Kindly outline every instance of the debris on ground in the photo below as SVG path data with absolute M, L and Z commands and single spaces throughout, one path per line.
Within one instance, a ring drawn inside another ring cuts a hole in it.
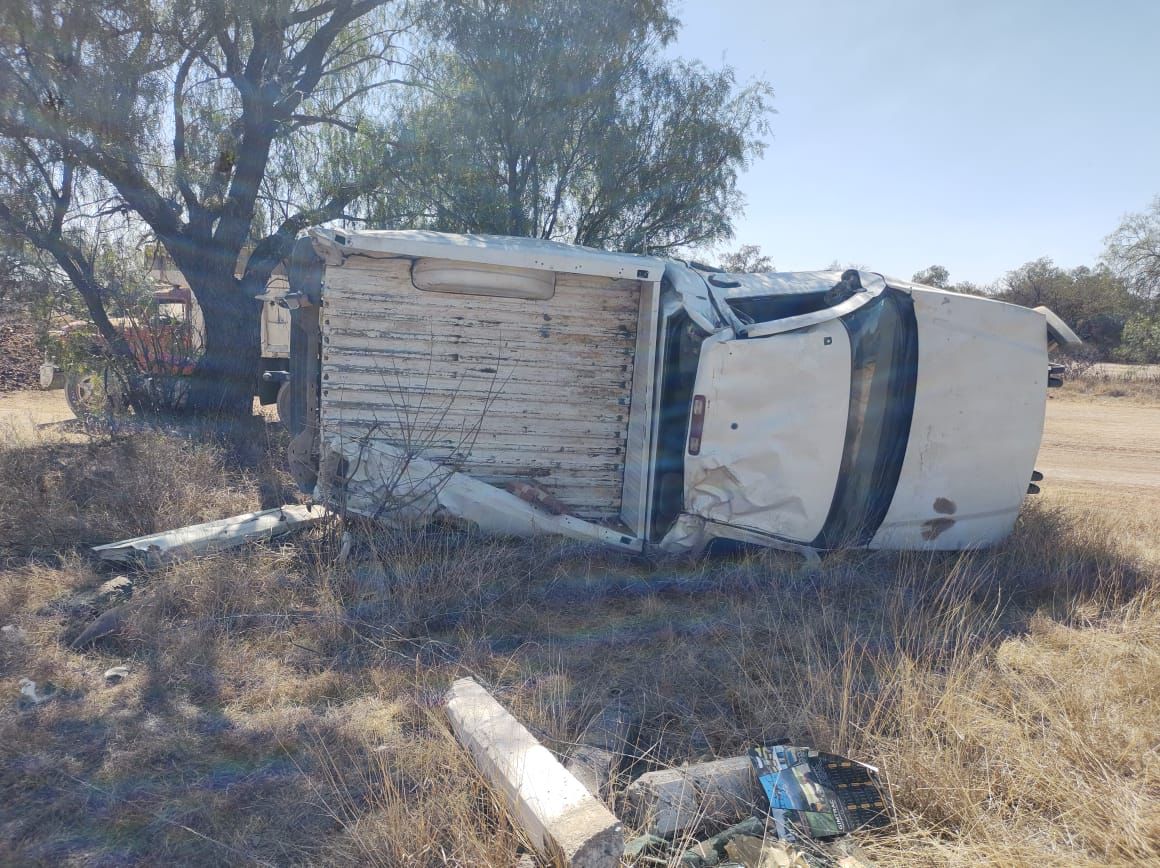
M 803 854 L 783 842 L 750 835 L 739 835 L 728 842 L 724 848 L 728 858 L 738 865 L 748 868 L 814 868 Z
M 105 602 L 115 598 L 127 598 L 132 595 L 133 583 L 127 576 L 121 575 L 102 583 L 96 591 L 96 597 L 98 602 Z
M 127 576 L 118 576 L 102 583 L 98 587 L 80 591 L 58 604 L 59 608 L 79 617 L 92 616 L 101 609 L 113 603 L 125 602 L 132 594 L 133 582 Z
M 93 551 L 103 559 L 130 563 L 140 558 L 157 563 L 166 563 L 235 547 L 251 541 L 263 540 L 320 523 L 334 514 L 318 505 L 287 505 L 276 508 L 189 526 L 161 533 L 148 535 L 94 547 Z
M 71 644 L 71 650 L 78 650 L 86 647 L 99 640 L 120 634 L 128 620 L 129 610 L 128 605 L 118 605 L 102 613 L 83 630 Z
M 731 821 L 734 825 L 679 852 L 679 864 L 693 868 L 724 868 L 729 865 L 756 868 L 864 868 L 870 864 L 849 833 L 885 826 L 889 821 L 887 801 L 878 781 L 877 768 L 838 755 L 785 744 L 752 748 L 747 756 L 645 773 L 629 786 L 625 795 L 639 825 L 648 831 L 625 847 L 645 862 L 671 863 L 678 855 L 675 843 L 666 849 L 657 842 L 686 840 L 696 831 Z M 735 822 L 744 813 L 752 814 Z
M 500 796 L 537 851 L 549 861 L 574 868 L 617 868 L 625 845 L 620 821 L 582 785 L 541 743 L 472 678 L 463 678 L 453 683 L 446 694 L 446 712 L 458 740 L 468 749 L 481 773 Z
M 38 689 L 37 683 L 27 678 L 20 678 L 19 685 L 21 698 L 19 702 L 20 707 L 27 708 L 38 706 L 54 698 L 56 691 L 53 685 L 46 683 Z
M 129 667 L 122 665 L 109 668 L 104 674 L 105 684 L 112 685 L 118 684 L 128 677 L 130 673 Z
M 725 861 L 701 863 L 707 867 L 724 868 L 731 865 L 740 868 L 872 868 L 872 864 L 856 845 L 844 841 L 816 844 L 808 848 L 802 845 L 789 843 L 770 835 L 764 837 L 737 835 L 724 844 Z M 692 868 L 701 868 L 700 863 L 686 862 Z
M 765 822 L 757 817 L 750 817 L 705 840 L 697 843 L 682 855 L 681 863 L 698 868 L 718 865 L 727 858 L 727 845 L 735 839 L 745 837 L 761 839 L 765 837 Z
M 670 847 L 670 842 L 666 839 L 650 833 L 646 833 L 626 842 L 624 848 L 624 856 L 631 860 L 651 852 L 657 852 Z
M 585 787 L 596 798 L 606 798 L 611 791 L 615 777 L 625 756 L 630 752 L 629 747 L 635 743 L 640 724 L 640 716 L 618 693 L 592 718 L 568 753 L 564 765 Z
M 667 838 L 683 835 L 706 823 L 728 826 L 753 813 L 758 806 L 758 793 L 754 785 L 751 763 L 748 757 L 734 757 L 714 761 L 644 773 L 627 787 L 624 796 L 629 815 L 639 827 L 650 833 Z
M 617 694 L 589 722 L 562 764 L 477 683 L 466 677 L 455 682 L 446 694 L 446 711 L 454 732 L 542 857 L 565 866 L 614 866 L 622 856 L 632 865 L 678 865 L 684 868 L 868 868 L 871 864 L 850 834 L 882 827 L 889 822 L 889 805 L 873 766 L 812 748 L 781 744 L 754 747 L 745 755 L 644 772 L 621 793 L 614 793 L 615 774 L 626 758 L 633 755 L 641 717 Z M 618 796 L 638 834 L 624 842 L 619 821 L 601 802 Z
M 17 642 L 23 642 L 27 640 L 27 633 L 21 628 L 15 625 L 9 624 L 0 628 L 0 634 L 6 641 Z
M 857 828 L 879 827 L 888 824 L 885 799 L 878 783 L 876 768 L 844 757 L 801 747 L 775 745 L 752 748 L 750 756 L 758 779 L 768 801 L 770 814 L 777 826 L 778 837 L 793 842 L 800 838 L 823 839 L 846 834 Z

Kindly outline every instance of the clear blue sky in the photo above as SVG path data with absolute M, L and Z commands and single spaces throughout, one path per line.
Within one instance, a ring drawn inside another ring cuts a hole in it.
M 678 10 L 684 26 L 674 52 L 715 67 L 727 61 L 743 80 L 763 77 L 774 87 L 776 113 L 767 153 L 740 181 L 748 206 L 737 224 L 737 243 L 758 243 L 783 271 L 818 268 L 838 259 L 904 278 L 934 262 L 948 267 L 952 279 L 986 283 L 1029 260 L 1048 255 L 1064 266 L 1094 263 L 1124 212 L 1144 210 L 1160 189 L 1160 0 L 764 0 L 685 0 Z

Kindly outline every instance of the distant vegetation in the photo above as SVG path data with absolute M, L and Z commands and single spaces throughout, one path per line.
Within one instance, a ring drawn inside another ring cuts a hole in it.
M 1129 215 L 1107 239 L 1105 251 L 1098 265 L 1064 269 L 1047 257 L 1029 261 L 988 287 L 967 282 L 953 283 L 945 266 L 933 265 L 912 275 L 915 282 L 959 292 L 988 295 L 1006 301 L 1030 307 L 1045 305 L 1063 318 L 1088 344 L 1083 353 L 1093 359 L 1140 363 L 1160 363 L 1160 197 L 1155 198 L 1146 212 Z

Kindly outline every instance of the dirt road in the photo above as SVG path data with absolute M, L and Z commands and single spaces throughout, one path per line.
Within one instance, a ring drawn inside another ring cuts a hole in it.
M 47 391 L 38 390 L 13 392 L 0 394 L 0 439 L 28 439 L 52 424 L 74 418 L 65 398 L 64 390 L 59 389 Z
M 1160 500 L 1160 406 L 1143 406 L 1118 402 L 1114 399 L 1079 401 L 1053 396 L 1048 402 L 1046 426 L 1037 467 L 1047 476 L 1047 481 L 1069 485 L 1097 484 L 1112 487 L 1150 488 Z
M 67 440 L 85 439 L 85 435 L 74 431 L 64 431 L 55 424 L 75 418 L 67 403 L 63 389 L 45 391 L 33 390 L 5 393 L 0 393 L 0 442 L 12 439 L 30 439 L 42 434 Z M 273 419 L 277 419 L 275 405 L 260 406 L 255 399 L 254 410 Z
M 1048 404 L 1044 437 L 1036 466 L 1046 477 L 1041 484 L 1043 504 L 1063 506 L 1069 514 L 1091 522 L 1099 532 L 1135 551 L 1145 561 L 1160 565 L 1160 402 L 1143 403 L 1110 397 L 1089 397 L 1068 393 L 1066 389 L 1053 392 Z

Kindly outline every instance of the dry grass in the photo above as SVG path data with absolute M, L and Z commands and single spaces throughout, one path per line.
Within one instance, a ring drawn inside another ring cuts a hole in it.
M 1160 366 L 1095 365 L 1078 376 L 1065 378 L 1065 384 L 1058 393 L 1068 398 L 1096 400 L 1116 400 L 1135 404 L 1160 405 Z
M 391 533 L 372 525 L 353 525 L 353 554 L 339 567 L 327 531 L 153 571 L 137 570 L 122 632 L 80 652 L 68 644 L 101 607 L 82 598 L 112 574 L 77 547 L 256 507 L 281 485 L 266 465 L 233 461 L 227 448 L 146 434 L 119 442 L 87 445 L 29 444 L 0 451 L 0 484 L 28 510 L 9 511 L 1 522 L 0 622 L 24 629 L 26 639 L 0 641 L 0 861 L 24 864 L 251 864 L 511 865 L 523 842 L 448 731 L 438 700 L 451 678 L 473 673 L 548 745 L 562 751 L 616 687 L 644 712 L 638 770 L 707 755 L 731 755 L 754 743 L 786 736 L 855 755 L 883 768 L 899 811 L 895 830 L 864 843 L 881 865 L 1007 864 L 1054 865 L 1142 864 L 1160 860 L 1160 772 L 1154 721 L 1159 719 L 1160 596 L 1155 569 L 1119 540 L 1123 529 L 1098 514 L 1050 504 L 1028 507 L 1013 538 L 995 551 L 956 555 L 839 553 L 814 570 L 773 552 L 713 561 L 645 563 L 559 541 L 518 544 L 452 531 Z M 37 708 L 19 708 L 16 683 L 21 676 L 57 686 L 57 697 Z M 1132 533 L 1160 533 L 1160 509 L 1133 518 Z M 124 662 L 132 671 L 123 684 L 105 685 L 104 669 Z

